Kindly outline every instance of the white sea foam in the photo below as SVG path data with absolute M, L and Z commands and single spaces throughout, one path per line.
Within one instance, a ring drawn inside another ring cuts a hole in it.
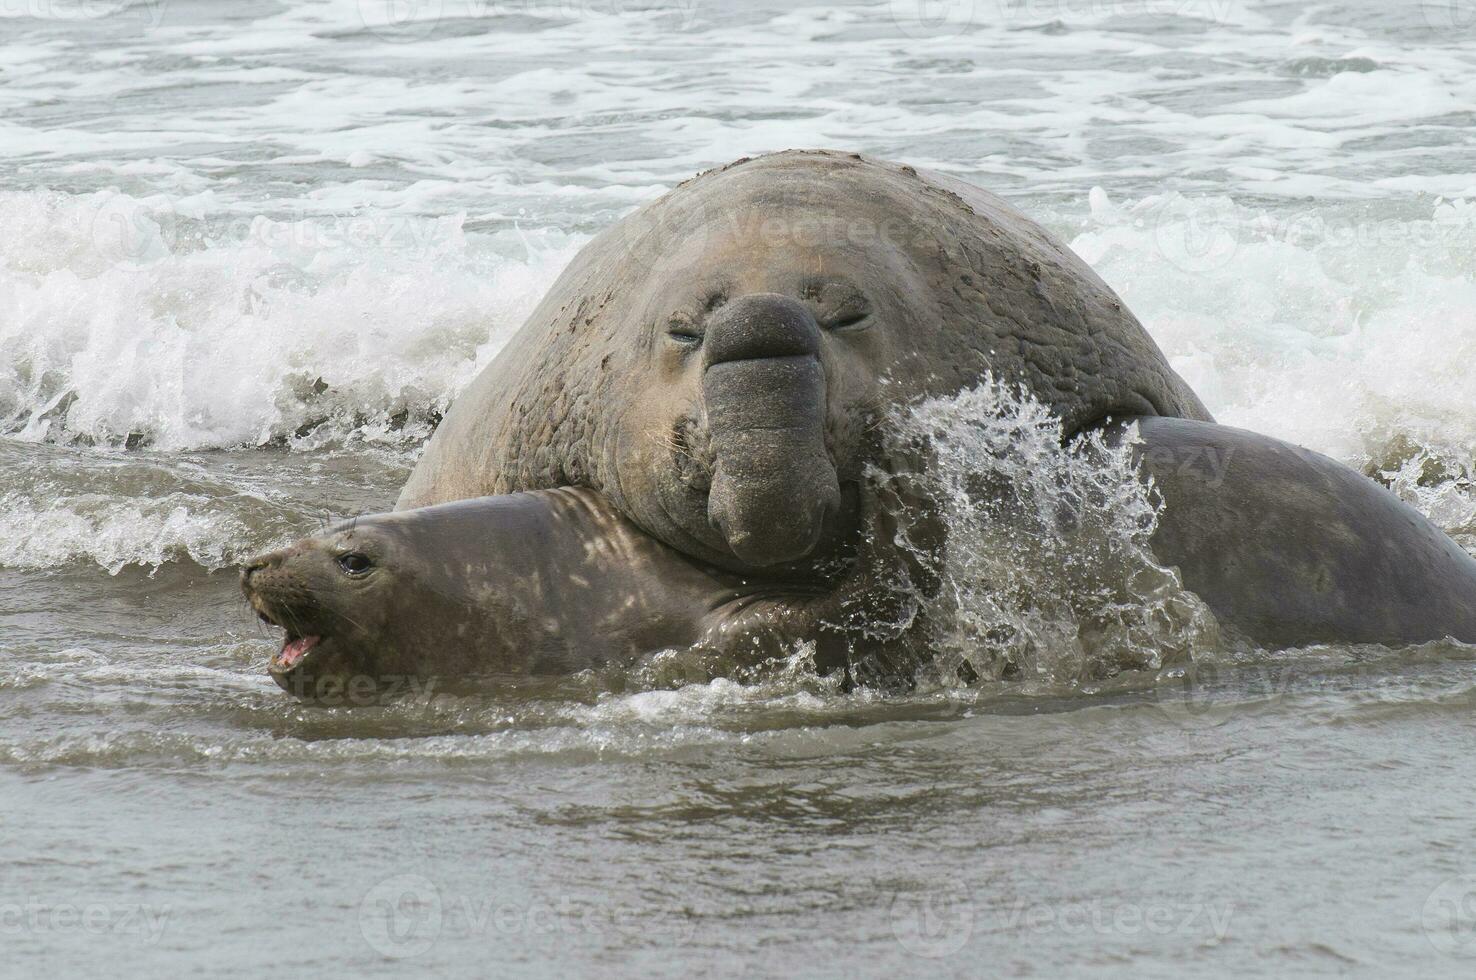
M 30 501 L 9 494 L 0 498 L 0 566 L 14 568 L 47 568 L 79 560 L 93 561 L 115 574 L 127 565 L 155 566 L 185 557 L 207 567 L 220 567 L 237 558 L 233 544 L 251 537 L 250 531 L 237 516 L 207 500 L 164 499 L 140 501 L 101 501 L 90 507 L 75 502 L 40 509 Z
M 1476 205 L 1466 201 L 1439 202 L 1412 216 L 1409 208 L 1323 208 L 1292 211 L 1247 207 L 1227 198 L 1152 197 L 1118 206 L 1099 188 L 1092 193 L 1092 214 L 1071 244 L 1117 289 L 1220 422 L 1270 434 L 1316 449 L 1359 468 L 1400 479 L 1404 496 L 1450 530 L 1469 533 L 1476 502 L 1470 487 L 1476 467 L 1476 313 Z
M 0 424 L 21 439 L 121 444 L 131 436 L 163 449 L 242 446 L 292 439 L 311 446 L 352 435 L 364 440 L 418 440 L 458 389 L 499 349 L 571 254 L 573 246 L 559 235 L 533 235 L 507 244 L 464 234 L 459 216 L 435 220 L 387 217 L 332 222 L 261 219 L 214 231 L 165 202 L 106 192 L 85 195 L 29 192 L 0 194 L 0 222 L 9 230 L 0 251 Z M 516 246 L 524 254 L 510 258 L 494 249 L 499 244 Z

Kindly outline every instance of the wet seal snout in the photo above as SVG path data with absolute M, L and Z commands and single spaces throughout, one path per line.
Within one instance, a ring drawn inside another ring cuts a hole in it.
M 309 542 L 301 542 L 291 547 L 253 558 L 242 567 L 239 579 L 243 594 L 262 623 L 284 630 L 282 644 L 269 663 L 269 672 L 280 686 L 297 694 L 302 686 L 302 677 L 321 659 L 319 655 L 340 625 L 352 618 L 333 606 L 344 599 L 341 583 L 333 582 L 334 577 L 344 577 L 345 554 L 312 547 Z

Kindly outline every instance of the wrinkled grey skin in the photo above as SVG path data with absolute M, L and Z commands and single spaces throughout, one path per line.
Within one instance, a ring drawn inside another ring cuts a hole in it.
M 1069 435 L 1116 416 L 1163 415 L 1209 420 L 1208 413 L 1113 293 L 1074 253 L 992 195 L 958 180 L 883 161 L 827 151 L 789 151 L 710 170 L 622 220 L 582 249 L 517 335 L 453 405 L 402 491 L 398 509 L 517 491 L 583 486 L 601 491 L 615 509 L 661 542 L 702 561 L 743 573 L 808 577 L 855 539 L 867 432 L 886 407 L 975 385 L 986 373 L 1020 384 L 1063 417 Z
M 1149 543 L 1161 562 L 1179 568 L 1185 586 L 1202 598 L 1226 630 L 1269 650 L 1323 643 L 1413 644 L 1446 638 L 1476 643 L 1476 561 L 1430 521 L 1370 479 L 1329 458 L 1279 440 L 1235 428 L 1178 419 L 1137 419 L 1142 442 L 1134 451 L 1163 499 L 1160 523 Z
M 241 574 L 242 589 L 259 616 L 294 637 L 322 637 L 303 659 L 288 668 L 277 653 L 269 670 L 283 690 L 310 699 L 340 694 L 354 686 L 383 690 L 406 678 L 566 674 L 601 665 L 625 663 L 666 648 L 702 647 L 723 655 L 742 645 L 745 661 L 781 652 L 775 642 L 813 633 L 824 603 L 801 587 L 782 591 L 698 564 L 640 531 L 591 490 L 564 489 L 484 498 L 357 519 L 248 562 Z M 346 555 L 362 556 L 368 568 L 351 573 L 339 560 Z

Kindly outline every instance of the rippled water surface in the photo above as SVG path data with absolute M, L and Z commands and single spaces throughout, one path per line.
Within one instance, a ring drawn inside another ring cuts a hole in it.
M 1202 649 L 1190 674 L 1144 663 L 1108 678 L 1049 646 L 1033 680 L 843 694 L 796 666 L 747 685 L 590 677 L 510 684 L 496 693 L 421 688 L 383 706 L 315 707 L 291 702 L 265 676 L 273 642 L 238 598 L 233 564 L 340 516 L 388 508 L 440 413 L 499 348 L 579 246 L 622 214 L 704 167 L 787 146 L 839 146 L 942 170 L 994 189 L 1068 241 L 1124 298 L 1220 420 L 1307 444 L 1369 472 L 1476 550 L 1476 9 L 1469 0 L 1295 4 L 1179 0 L 827 4 L 628 0 L 244 2 L 17 0 L 0 14 L 0 974 L 577 975 L 1009 975 L 1468 975 L 1476 961 L 1476 784 L 1470 759 L 1476 650 L 1456 644 L 1262 653 Z

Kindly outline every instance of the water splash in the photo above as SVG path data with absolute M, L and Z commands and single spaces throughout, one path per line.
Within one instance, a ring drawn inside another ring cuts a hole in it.
M 1365 469 L 1367 474 L 1383 483 L 1406 503 L 1414 507 L 1447 532 L 1458 544 L 1476 556 L 1476 447 L 1426 446 L 1407 440 L 1395 440 L 1386 449 L 1384 455 L 1371 461 Z
M 908 474 L 938 506 L 946 536 L 941 589 L 925 611 L 939 626 L 933 675 L 944 682 L 969 673 L 988 679 L 1020 678 L 1056 685 L 1103 677 L 1125 669 L 1155 668 L 1212 650 L 1218 640 L 1218 625 L 1200 599 L 1184 589 L 1175 571 L 1160 566 L 1148 545 L 1159 515 L 1149 486 L 1140 480 L 1129 442 L 1113 447 L 1097 432 L 1063 445 L 1062 423 L 1048 408 L 1014 387 L 989 379 L 978 387 L 911 407 L 898 418 L 893 439 L 924 443 L 930 464 L 920 472 Z

